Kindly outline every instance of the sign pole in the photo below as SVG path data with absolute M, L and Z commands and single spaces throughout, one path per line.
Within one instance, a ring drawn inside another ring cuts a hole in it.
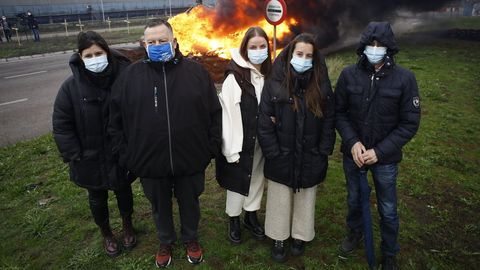
M 273 40 L 273 60 L 275 60 L 276 56 L 276 25 L 274 25 Z
M 276 30 L 276 26 L 280 24 L 285 20 L 287 13 L 287 8 L 286 4 L 284 0 L 266 0 L 265 3 L 265 17 L 266 21 L 272 25 L 273 25 L 273 60 L 275 60 L 276 56 L 277 45 Z

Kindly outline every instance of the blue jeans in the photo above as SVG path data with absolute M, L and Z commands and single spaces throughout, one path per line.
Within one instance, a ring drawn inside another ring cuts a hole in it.
M 39 30 L 34 28 L 33 30 L 32 28 L 32 32 L 34 37 L 34 41 L 40 41 Z
M 388 256 L 394 256 L 399 250 L 399 246 L 397 242 L 399 227 L 399 218 L 397 212 L 397 204 L 396 181 L 398 173 L 398 163 L 392 164 L 375 164 L 367 167 L 366 169 L 372 172 L 375 187 L 379 216 L 380 214 L 380 222 L 381 236 L 382 240 L 381 245 L 382 254 Z M 346 179 L 348 197 L 347 195 L 348 213 L 346 220 L 348 227 L 353 231 L 362 233 L 363 229 L 362 210 L 361 208 L 359 178 L 362 169 L 358 168 L 351 157 L 343 156 L 343 166 Z

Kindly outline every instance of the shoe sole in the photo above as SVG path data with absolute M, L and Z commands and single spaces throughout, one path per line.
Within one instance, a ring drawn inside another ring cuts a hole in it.
M 230 225 L 228 228 L 227 236 L 228 234 L 228 239 L 229 239 L 231 243 L 235 244 L 239 244 L 241 243 L 241 239 L 237 240 L 233 239 L 230 235 Z
M 244 227 L 250 232 L 255 239 L 260 240 L 264 240 L 266 238 L 265 234 L 261 235 L 256 234 L 253 229 L 253 228 L 249 226 L 249 225 L 244 222 L 243 223 Z
M 236 245 L 241 244 L 242 240 L 241 242 L 241 238 L 240 240 L 236 240 L 230 237 L 230 235 L 228 235 L 228 239 L 229 239 L 231 243 Z
M 129 245 L 124 245 L 126 244 L 122 243 L 123 248 L 128 251 L 130 251 L 135 247 L 137 243 L 136 239 L 134 239 L 136 240 Z
M 157 268 L 166 268 L 171 264 L 172 258 L 173 257 L 170 257 L 166 265 L 161 265 L 157 263 L 159 262 L 155 261 L 155 266 L 156 264 Z
M 203 260 L 203 255 L 201 255 L 201 257 L 197 260 L 193 260 L 190 258 L 191 257 L 187 255 L 187 259 L 190 264 L 195 264 L 193 265 L 200 264 Z
M 111 258 L 117 257 L 120 253 L 120 251 L 114 252 L 109 252 L 105 251 L 107 255 Z
M 283 258 L 277 258 L 272 255 L 271 257 L 275 262 L 282 263 L 286 262 L 287 258 L 286 254 Z
M 109 252 L 105 247 L 104 250 L 105 252 L 109 257 L 114 258 L 112 257 L 117 257 L 120 253 L 121 252 L 120 249 L 119 250 L 117 246 L 117 250 L 113 252 Z

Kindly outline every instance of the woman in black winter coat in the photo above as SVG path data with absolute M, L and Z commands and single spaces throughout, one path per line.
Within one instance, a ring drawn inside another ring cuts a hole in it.
M 291 251 L 292 255 L 297 256 L 303 254 L 305 242 L 313 240 L 315 234 L 314 225 L 315 202 L 317 185 L 324 180 L 328 164 L 328 156 L 332 153 L 335 140 L 334 121 L 334 99 L 324 59 L 315 44 L 314 36 L 307 34 L 301 34 L 290 43 L 276 60 L 270 77 L 266 80 L 261 100 L 258 127 L 258 137 L 265 159 L 264 175 L 268 180 L 268 185 L 265 228 L 265 234 L 274 240 L 272 251 L 272 258 L 277 261 L 284 261 L 286 257 L 285 241 L 292 236 Z
M 112 153 L 110 136 L 106 133 L 109 116 L 110 90 L 115 78 L 131 63 L 126 57 L 109 48 L 105 40 L 96 31 L 81 32 L 78 36 L 78 53 L 73 54 L 69 63 L 73 74 L 62 85 L 56 97 L 52 119 L 54 139 L 64 162 L 68 162 L 70 169 L 70 179 L 79 186 L 88 190 L 90 208 L 95 222 L 100 228 L 104 239 L 103 243 L 106 252 L 110 257 L 118 254 L 120 250 L 109 225 L 108 190 L 114 190 L 123 223 L 123 234 L 122 245 L 127 249 L 133 248 L 136 243 L 136 239 L 133 229 L 131 217 L 133 212 L 133 201 L 131 183 L 135 178 L 127 173 L 126 169 L 118 165 L 117 158 Z

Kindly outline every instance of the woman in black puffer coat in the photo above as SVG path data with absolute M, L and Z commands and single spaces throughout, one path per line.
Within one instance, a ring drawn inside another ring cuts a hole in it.
M 283 51 L 275 61 L 271 76 L 266 80 L 261 99 L 258 127 L 258 137 L 265 159 L 264 175 L 268 180 L 268 186 L 265 228 L 265 234 L 274 240 L 274 245 L 272 251 L 272 258 L 277 261 L 284 261 L 286 254 L 284 241 L 292 236 L 291 255 L 301 255 L 304 250 L 304 243 L 312 240 L 315 234 L 314 229 L 315 197 L 317 185 L 324 180 L 328 164 L 328 156 L 332 153 L 335 140 L 334 121 L 334 97 L 332 92 L 324 59 L 315 44 L 314 37 L 308 34 L 301 34 L 294 39 Z
M 81 32 L 78 36 L 78 53 L 73 54 L 69 63 L 73 74 L 63 83 L 56 97 L 52 119 L 54 139 L 64 162 L 68 162 L 70 169 L 70 178 L 75 184 L 88 190 L 90 208 L 96 224 L 100 227 L 104 239 L 103 243 L 106 253 L 111 256 L 117 255 L 119 250 L 109 224 L 108 195 L 108 190 L 113 190 L 116 196 L 118 206 L 123 222 L 123 246 L 128 249 L 132 248 L 136 242 L 131 219 L 133 208 L 133 201 L 131 183 L 135 178 L 124 168 L 118 165 L 117 158 L 112 153 L 110 136 L 106 133 L 109 116 L 110 89 L 116 77 L 131 63 L 126 57 L 109 48 L 105 40 L 96 31 Z

